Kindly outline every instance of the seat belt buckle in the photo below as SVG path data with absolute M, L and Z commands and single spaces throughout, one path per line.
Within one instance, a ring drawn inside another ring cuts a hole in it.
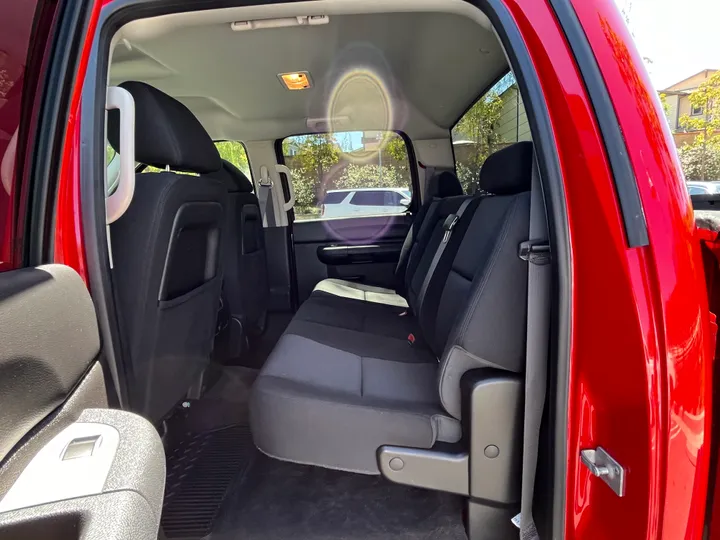
M 413 333 L 410 333 L 407 338 L 409 345 L 414 345 L 416 341 L 416 339 Z
M 538 265 L 544 265 L 549 264 L 551 257 L 550 246 L 548 242 L 544 240 L 539 240 L 533 241 L 529 240 L 520 243 L 518 249 L 518 255 L 520 259 Z
M 443 243 L 447 243 L 452 233 L 452 230 L 459 220 L 459 215 L 453 214 L 447 217 L 443 225 L 444 233 L 442 241 Z

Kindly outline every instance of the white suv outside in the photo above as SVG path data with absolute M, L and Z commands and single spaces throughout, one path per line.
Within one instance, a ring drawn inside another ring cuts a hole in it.
M 348 189 L 328 190 L 321 205 L 321 218 L 335 218 L 395 214 L 402 214 L 406 212 L 411 202 L 411 191 L 406 188 L 359 188 L 355 189 Z

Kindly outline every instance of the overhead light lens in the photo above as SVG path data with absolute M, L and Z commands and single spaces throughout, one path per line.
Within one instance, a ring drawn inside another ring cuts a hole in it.
M 285 87 L 289 90 L 302 90 L 310 88 L 312 85 L 310 77 L 308 72 L 304 71 L 302 72 L 296 72 L 279 74 L 278 76 Z

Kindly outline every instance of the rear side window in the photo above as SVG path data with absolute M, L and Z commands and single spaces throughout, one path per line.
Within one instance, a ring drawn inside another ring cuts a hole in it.
M 458 121 L 452 129 L 453 151 L 454 149 L 456 171 L 465 193 L 474 193 L 477 189 L 481 167 L 487 157 L 494 152 L 516 142 L 532 140 L 527 116 L 513 72 L 509 72 L 476 101 L 473 105 Z
M 323 200 L 323 204 L 338 204 L 342 202 L 347 196 L 349 192 L 327 192 Z
M 244 146 L 241 142 L 233 141 L 216 141 L 215 145 L 221 158 L 228 161 L 234 165 L 252 181 L 252 175 L 246 150 Z M 163 172 L 163 170 L 149 165 L 143 169 L 143 172 Z M 180 174 L 184 174 L 197 176 L 197 172 L 171 171 Z M 110 171 L 111 161 L 105 157 L 108 164 L 108 170 Z M 108 152 L 112 151 L 114 156 L 114 152 L 110 146 Z
M 351 205 L 370 206 L 399 206 L 404 197 L 395 191 L 387 190 L 380 190 L 376 191 L 360 191 L 355 193 L 350 202 Z
M 348 132 L 303 135 L 288 137 L 281 142 L 285 163 L 291 170 L 296 202 L 294 209 L 295 221 L 337 218 L 352 218 L 383 214 L 405 214 L 412 195 L 412 183 L 407 147 L 402 137 L 394 132 L 382 131 L 356 131 Z
M 381 206 L 385 205 L 385 193 L 381 191 L 368 191 L 366 192 L 357 192 L 353 197 L 350 202 L 350 204 L 354 205 L 377 206 Z
M 233 164 L 242 172 L 246 175 L 248 179 L 253 180 L 247 152 L 243 143 L 238 141 L 217 141 L 215 144 L 222 159 L 226 160 Z

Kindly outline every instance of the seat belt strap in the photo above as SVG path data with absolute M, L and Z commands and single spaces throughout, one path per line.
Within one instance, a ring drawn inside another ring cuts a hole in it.
M 429 193 L 430 184 L 430 180 L 435 173 L 435 167 L 429 166 L 425 166 L 424 173 L 425 171 L 424 182 L 424 198 L 431 198 L 435 197 L 436 193 Z
M 417 313 L 422 305 L 429 286 L 430 282 L 438 264 L 444 252 L 448 245 L 454 229 L 467 208 L 473 200 L 472 198 L 465 199 L 455 214 L 448 215 L 443 224 L 443 237 L 434 255 L 424 279 L 417 300 Z
M 261 168 L 261 176 L 259 184 L 258 202 L 263 214 L 263 223 L 265 227 L 273 227 L 276 225 L 273 196 L 273 182 L 269 175 L 268 168 L 264 164 Z
M 528 299 L 526 352 L 522 484 L 521 493 L 520 540 L 540 540 L 532 513 L 537 464 L 540 430 L 546 396 L 550 301 L 550 256 L 547 224 L 537 164 L 533 159 L 529 229 L 529 240 L 519 245 L 519 256 L 528 262 Z

